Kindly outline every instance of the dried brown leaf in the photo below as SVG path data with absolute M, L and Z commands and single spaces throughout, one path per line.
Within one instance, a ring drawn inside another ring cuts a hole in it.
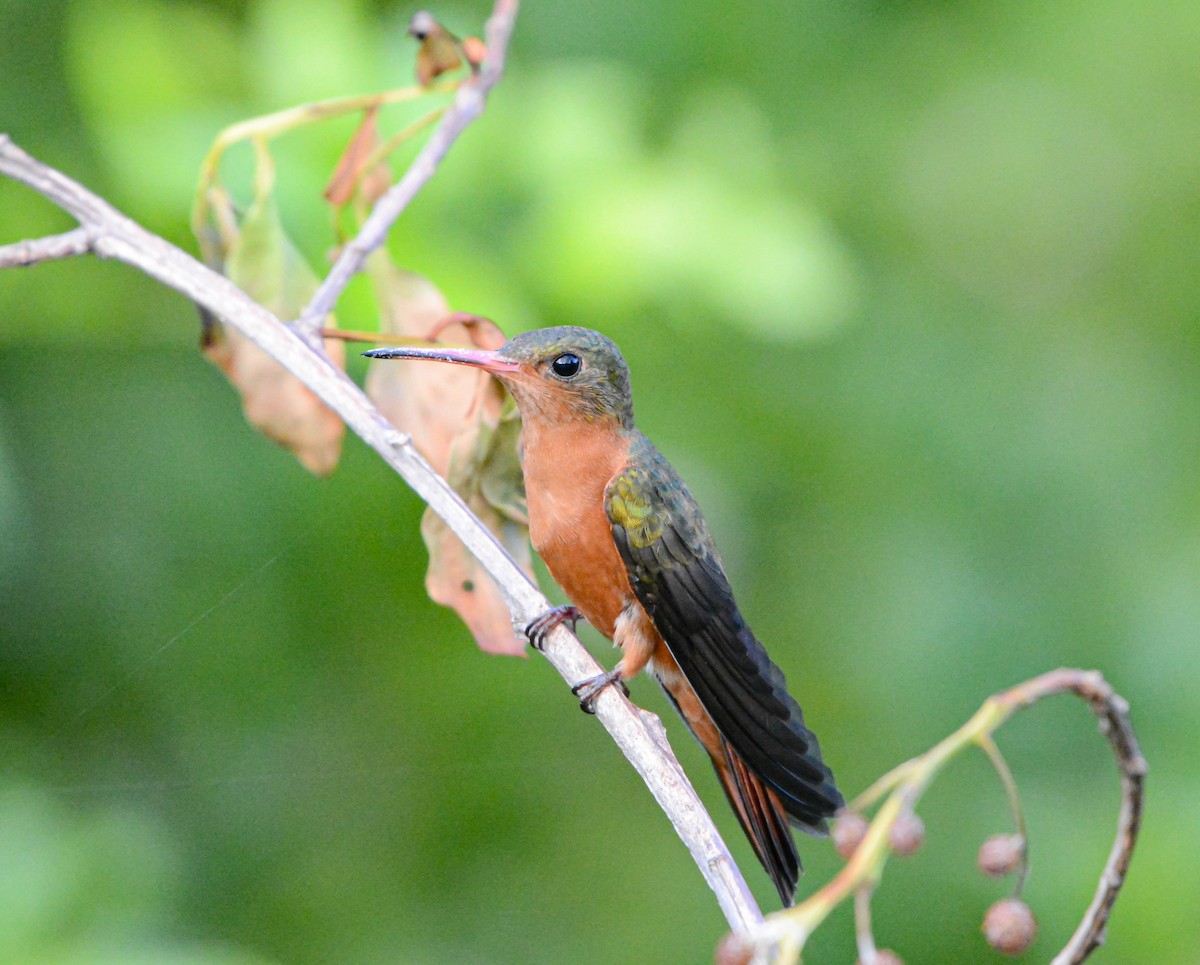
M 461 366 L 425 364 L 401 365 L 388 361 L 374 362 L 367 376 L 367 394 L 394 424 L 411 434 L 415 445 L 503 544 L 513 558 L 532 576 L 532 560 L 527 531 L 527 514 L 516 444 L 520 426 L 516 410 L 499 383 L 482 371 Z M 436 513 L 426 511 L 421 530 L 431 557 L 425 584 L 434 602 L 454 608 L 485 652 L 521 655 L 525 642 L 515 633 L 506 601 L 495 583 Z M 493 322 L 473 316 L 452 315 L 439 291 L 423 277 L 396 268 L 382 251 L 367 264 L 384 312 L 384 329 L 391 335 L 494 349 L 506 341 Z
M 364 171 L 364 166 L 379 143 L 377 123 L 378 105 L 366 109 L 362 120 L 346 147 L 324 192 L 324 197 L 329 203 L 339 206 L 347 204 L 353 197 L 356 187 L 373 173 Z
M 497 585 L 438 515 L 428 510 L 423 517 L 421 531 L 431 557 L 426 577 L 426 590 L 433 601 L 455 610 L 471 632 L 480 648 L 485 652 L 520 656 L 524 654 L 525 640 L 516 633 L 507 603 Z M 526 528 L 505 518 L 481 497 L 465 499 L 472 510 L 498 537 L 514 560 L 531 575 L 531 560 Z
M 289 449 L 315 475 L 329 475 L 338 464 L 345 424 L 297 379 L 237 330 L 212 323 L 206 325 L 202 346 L 207 357 L 222 370 L 241 395 L 246 418 L 261 433 Z M 286 235 L 270 196 L 256 199 L 229 243 L 224 258 L 224 273 L 249 295 L 282 318 L 296 316 L 318 286 L 316 276 Z M 338 340 L 325 340 L 325 350 L 337 366 L 344 367 L 344 345 Z
M 489 377 L 484 373 L 462 366 L 426 364 L 403 364 L 392 361 L 372 361 L 364 384 L 368 396 L 392 423 L 412 435 L 414 444 L 440 475 L 447 475 L 452 441 L 465 422 L 481 383 Z M 381 312 L 381 332 L 411 338 L 425 338 L 451 311 L 437 287 L 420 275 L 397 268 L 383 249 L 369 257 L 366 270 L 373 284 Z M 466 327 L 459 326 L 446 333 L 446 341 L 459 337 L 464 345 L 469 337 Z
M 451 443 L 448 481 L 500 540 L 515 561 L 532 577 L 532 558 L 528 535 L 528 519 L 523 480 L 516 448 L 521 424 L 515 406 L 497 381 L 488 375 L 481 384 L 467 419 Z M 444 524 L 427 519 L 422 526 L 431 557 L 426 586 L 433 599 L 454 607 L 475 635 L 478 645 L 487 652 L 524 654 L 524 640 L 514 634 L 508 607 L 495 583 L 453 534 L 438 536 Z M 506 340 L 497 327 L 488 320 L 473 320 L 466 323 L 478 348 L 495 348 Z
M 442 74 L 459 67 L 462 63 L 458 38 L 443 27 L 427 11 L 418 11 L 410 21 L 409 34 L 421 42 L 416 61 L 416 73 L 418 81 L 422 86 L 427 86 L 435 79 Z

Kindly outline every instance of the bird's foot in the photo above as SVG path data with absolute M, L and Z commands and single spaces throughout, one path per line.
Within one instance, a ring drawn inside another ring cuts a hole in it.
M 525 628 L 525 634 L 533 648 L 540 652 L 544 649 L 546 635 L 557 627 L 566 624 L 574 631 L 579 620 L 583 619 L 583 615 L 579 609 L 571 605 L 552 607 L 530 622 Z
M 622 677 L 621 669 L 619 666 L 611 670 L 593 677 L 585 679 L 571 688 L 572 693 L 579 698 L 580 708 L 586 713 L 595 714 L 594 703 L 603 689 L 613 684 L 618 684 L 625 696 L 629 697 L 629 690 Z

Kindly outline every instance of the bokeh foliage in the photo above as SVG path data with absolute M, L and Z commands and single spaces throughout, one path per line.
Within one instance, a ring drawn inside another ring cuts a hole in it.
M 786 671 L 849 794 L 958 725 L 987 693 L 1059 664 L 1098 666 L 1130 700 L 1151 768 L 1146 833 L 1100 961 L 1190 963 L 1197 947 L 1200 633 L 1200 273 L 1196 272 L 1200 7 L 1178 0 L 1136 6 L 1111 0 L 890 3 L 530 0 L 518 26 L 510 77 L 394 233 L 394 257 L 435 280 L 456 307 L 496 317 L 509 331 L 567 321 L 602 328 L 632 361 L 641 424 L 680 466 L 708 511 L 748 617 Z M 0 962 L 672 962 L 705 960 L 724 925 L 689 860 L 633 774 L 544 663 L 483 656 L 454 617 L 425 599 L 419 501 L 354 441 L 333 479 L 317 481 L 245 427 L 236 400 L 196 351 L 193 307 L 122 266 L 77 259 L 0 278 Z M 409 8 L 330 0 L 6 0 L 0 7 L 0 129 L 186 248 L 187 214 L 200 158 L 218 129 L 243 117 L 312 99 L 407 84 L 414 53 L 402 34 Z M 1109 843 L 1117 782 L 1087 712 L 1067 702 L 1026 715 L 1001 734 L 1030 810 L 1033 872 L 1027 894 L 1044 927 L 1030 960 L 1045 960 L 1074 926 Z M 926 851 L 890 868 L 875 908 L 880 939 L 914 961 L 989 961 L 977 924 L 999 890 L 971 869 L 976 844 L 1005 825 L 1004 801 L 984 762 L 960 764 L 925 799 Z M 333 242 L 319 194 L 353 125 L 350 119 L 279 143 L 283 217 L 316 265 Z M 69 219 L 23 189 L 0 182 L 0 242 L 69 227 Z M 679 751 L 766 904 L 773 900 L 697 751 L 670 721 Z M 843 914 L 810 947 L 814 962 L 850 959 L 850 924 Z M 803 841 L 810 888 L 838 867 L 827 843 Z M 459 33 L 479 30 L 484 2 L 435 9 Z M 370 327 L 362 285 L 339 308 L 344 326 Z M 642 681 L 634 699 L 670 715 L 651 684 Z

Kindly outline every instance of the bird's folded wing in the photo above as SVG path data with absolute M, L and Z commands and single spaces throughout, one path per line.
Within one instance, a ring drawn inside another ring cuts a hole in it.
M 661 454 L 643 437 L 631 452 L 630 462 L 608 484 L 605 503 L 616 545 L 628 569 L 632 587 L 718 730 L 748 767 L 775 792 L 795 823 L 819 833 L 825 829 L 824 819 L 843 803 L 830 771 L 823 762 L 817 740 L 804 723 L 800 708 L 787 691 L 783 675 L 743 620 L 707 528 L 692 497 Z

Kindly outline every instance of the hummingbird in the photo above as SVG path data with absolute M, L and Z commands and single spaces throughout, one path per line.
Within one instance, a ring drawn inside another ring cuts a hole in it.
M 680 476 L 654 445 L 635 427 L 629 369 L 618 347 L 606 336 L 580 326 L 559 326 L 518 333 L 498 350 L 443 348 L 382 348 L 363 353 L 377 359 L 422 359 L 473 366 L 498 377 L 512 395 L 522 416 L 521 459 L 525 479 L 531 543 L 572 603 L 543 613 L 525 629 L 532 645 L 540 650 L 547 632 L 559 625 L 584 619 L 623 650 L 617 666 L 572 688 L 586 711 L 606 686 L 620 685 L 644 669 L 657 680 L 686 725 L 710 757 L 720 783 L 752 847 L 786 906 L 793 902 L 801 864 L 789 827 L 820 836 L 828 833 L 827 819 L 845 803 L 782 673 L 743 619 L 704 516 Z

